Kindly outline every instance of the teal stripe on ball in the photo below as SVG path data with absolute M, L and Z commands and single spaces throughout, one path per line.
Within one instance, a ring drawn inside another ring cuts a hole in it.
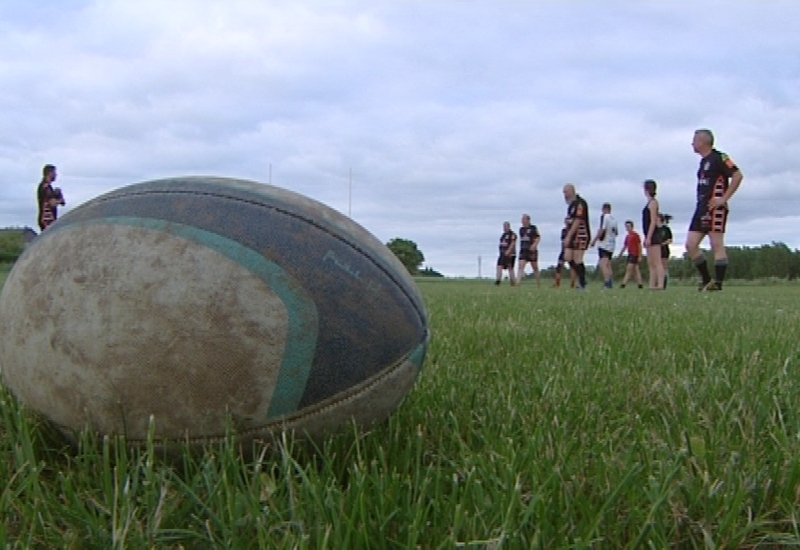
M 318 335 L 318 314 L 315 304 L 294 284 L 282 268 L 255 251 L 221 235 L 184 224 L 155 219 L 134 217 L 109 217 L 81 223 L 123 225 L 161 231 L 205 246 L 236 262 L 264 281 L 278 296 L 286 307 L 288 318 L 288 331 L 285 349 L 275 389 L 271 397 L 268 417 L 273 418 L 296 411 L 305 390 L 312 366 Z

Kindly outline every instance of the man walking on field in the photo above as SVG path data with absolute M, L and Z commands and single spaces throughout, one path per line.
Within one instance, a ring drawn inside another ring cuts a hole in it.
M 722 289 L 728 262 L 724 241 L 724 236 L 729 209 L 727 204 L 738 188 L 744 176 L 730 157 L 714 148 L 714 136 L 709 129 L 699 129 L 694 134 L 692 145 L 694 151 L 702 157 L 697 173 L 697 205 L 689 229 L 686 242 L 687 253 L 693 260 L 702 280 L 699 290 L 713 291 Z M 705 235 L 709 236 L 715 259 L 715 277 L 712 281 L 704 254 L 700 248 L 700 244 Z
M 499 255 L 496 270 L 496 278 L 495 285 L 501 285 L 503 271 L 507 270 L 511 287 L 515 285 L 515 280 L 516 244 L 517 236 L 511 229 L 510 223 L 507 221 L 503 223 L 503 232 L 501 235 L 499 243 Z
M 618 233 L 618 229 L 617 222 L 611 214 L 611 206 L 609 202 L 602 205 L 602 212 L 600 220 L 600 229 L 591 244 L 593 247 L 597 242 L 600 268 L 604 278 L 604 288 L 610 289 L 613 288 L 613 271 L 611 263 L 616 244 L 616 237 Z
M 531 224 L 529 214 L 523 214 L 519 234 L 520 249 L 519 250 L 519 263 L 518 270 L 517 285 L 520 285 L 525 276 L 525 268 L 528 263 L 531 264 L 537 287 L 540 287 L 540 276 L 538 262 L 538 245 L 540 240 L 540 236 L 537 227 Z
M 563 240 L 565 260 L 576 273 L 578 280 L 578 289 L 583 291 L 586 287 L 586 270 L 583 258 L 591 237 L 587 202 L 577 193 L 573 184 L 566 184 L 563 188 L 564 199 L 568 205 L 567 216 L 569 222 L 567 234 Z
M 622 258 L 627 249 L 628 253 L 626 269 L 624 277 L 620 287 L 624 289 L 631 276 L 635 276 L 639 289 L 643 288 L 642 278 L 639 266 L 640 257 L 642 252 L 640 235 L 634 229 L 634 222 L 631 220 L 626 220 L 625 225 L 627 232 L 619 257 Z

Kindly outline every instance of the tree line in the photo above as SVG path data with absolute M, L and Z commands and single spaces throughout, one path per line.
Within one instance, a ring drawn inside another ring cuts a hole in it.
M 755 247 L 739 246 L 730 246 L 726 247 L 729 262 L 726 279 L 753 280 L 772 278 L 794 280 L 800 276 L 800 250 L 792 250 L 784 243 L 778 242 Z M 685 255 L 681 258 L 670 258 L 668 265 L 669 275 L 672 279 L 683 280 L 690 280 L 698 277 L 693 260 Z M 626 265 L 626 257 L 612 260 L 615 278 L 619 280 L 624 276 Z M 646 280 L 649 275 L 646 259 L 643 257 L 639 264 L 642 275 Z M 542 275 L 553 277 L 556 268 L 552 266 L 544 270 Z M 709 264 L 713 265 L 713 253 L 707 250 L 706 255 Z
M 732 246 L 726 247 L 729 260 L 727 275 L 728 279 L 751 280 L 772 278 L 794 280 L 800 277 L 800 250 L 792 250 L 785 243 L 779 242 L 754 247 L 742 246 Z M 415 242 L 407 239 L 397 238 L 389 241 L 386 245 L 398 258 L 412 275 L 441 277 L 441 274 L 429 267 L 421 269 L 425 258 Z M 0 263 L 13 263 L 25 248 L 25 240 L 23 230 L 16 228 L 0 229 Z M 692 260 L 685 256 L 681 258 L 670 258 L 669 263 L 669 274 L 672 279 L 689 280 L 696 278 L 696 271 Z M 626 258 L 614 259 L 612 263 L 615 279 L 620 280 L 624 275 L 626 264 Z M 649 275 L 647 263 L 643 258 L 640 262 L 640 269 L 645 280 Z M 555 265 L 542 270 L 542 277 L 554 277 Z M 713 266 L 713 253 L 707 252 L 707 258 Z

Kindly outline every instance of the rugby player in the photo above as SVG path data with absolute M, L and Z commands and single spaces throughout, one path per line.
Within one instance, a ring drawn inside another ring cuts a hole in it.
M 41 232 L 55 222 L 58 216 L 58 205 L 64 205 L 65 202 L 61 193 L 60 189 L 54 188 L 52 184 L 56 181 L 57 175 L 56 166 L 48 164 L 43 167 L 43 175 L 37 189 L 38 215 L 37 221 Z
M 622 248 L 619 255 L 619 259 L 624 255 L 627 249 L 628 254 L 627 259 L 626 271 L 622 282 L 619 288 L 625 288 L 630 276 L 634 275 L 640 289 L 643 288 L 642 278 L 639 266 L 639 260 L 641 253 L 641 240 L 639 235 L 634 229 L 634 222 L 628 219 L 625 223 L 627 234 L 624 240 Z
M 566 235 L 562 242 L 564 246 L 564 259 L 577 274 L 579 290 L 584 290 L 586 286 L 586 270 L 583 258 L 591 237 L 587 202 L 577 193 L 573 184 L 566 184 L 563 188 L 563 195 L 568 206 L 567 215 L 570 221 L 569 227 Z
M 613 288 L 613 271 L 611 263 L 616 244 L 616 237 L 618 233 L 618 229 L 617 222 L 611 214 L 611 206 L 609 202 L 602 205 L 602 212 L 600 220 L 600 228 L 590 246 L 594 247 L 597 242 L 600 269 L 604 278 L 604 288 L 610 289 Z
M 495 285 L 501 285 L 502 275 L 504 270 L 508 270 L 509 279 L 511 286 L 515 286 L 515 280 L 514 265 L 516 261 L 516 244 L 517 236 L 511 229 L 510 223 L 507 221 L 503 223 L 503 232 L 501 235 L 499 243 L 499 255 L 497 263 Z
M 714 291 L 722 289 L 728 263 L 724 242 L 724 235 L 729 211 L 728 202 L 740 186 L 743 178 L 742 172 L 728 155 L 715 149 L 713 133 L 707 129 L 700 129 L 695 131 L 692 145 L 693 149 L 701 158 L 697 174 L 697 202 L 695 211 L 690 224 L 686 242 L 686 249 L 689 257 L 693 259 L 702 281 L 698 290 Z M 715 259 L 715 276 L 713 281 L 709 272 L 705 256 L 700 248 L 700 243 L 708 234 Z
M 532 267 L 537 287 L 540 287 L 540 275 L 538 263 L 538 246 L 540 239 L 540 235 L 536 226 L 530 224 L 530 216 L 527 214 L 523 214 L 521 221 L 522 226 L 520 227 L 519 234 L 520 249 L 519 250 L 519 263 L 518 270 L 517 285 L 521 284 L 525 275 L 525 267 L 529 262 Z
M 673 235 L 669 226 L 671 216 L 667 214 L 659 214 L 659 228 L 661 232 L 661 258 L 664 274 L 664 289 L 666 289 L 668 284 L 669 275 L 668 271 L 670 254 L 670 246 L 673 241 Z
M 663 264 L 661 260 L 661 232 L 658 228 L 659 205 L 656 198 L 657 188 L 657 184 L 652 178 L 644 181 L 643 187 L 644 193 L 647 198 L 647 202 L 642 212 L 643 230 L 645 236 L 644 247 L 647 251 L 647 258 L 649 270 L 649 290 L 662 290 L 664 281 Z

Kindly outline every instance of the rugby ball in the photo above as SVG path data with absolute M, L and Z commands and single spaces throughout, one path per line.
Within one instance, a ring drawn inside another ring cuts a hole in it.
M 0 367 L 3 382 L 20 401 L 72 435 L 85 428 L 104 435 L 123 435 L 132 445 L 146 441 L 152 423 L 157 441 L 214 442 L 232 428 L 240 440 L 264 438 L 285 430 L 312 436 L 327 434 L 353 421 L 364 426 L 386 418 L 411 390 L 424 361 L 429 334 L 423 300 L 411 276 L 391 251 L 358 224 L 319 202 L 273 186 L 224 178 L 186 177 L 145 182 L 118 189 L 77 207 L 41 233 L 16 262 L 0 294 Z

